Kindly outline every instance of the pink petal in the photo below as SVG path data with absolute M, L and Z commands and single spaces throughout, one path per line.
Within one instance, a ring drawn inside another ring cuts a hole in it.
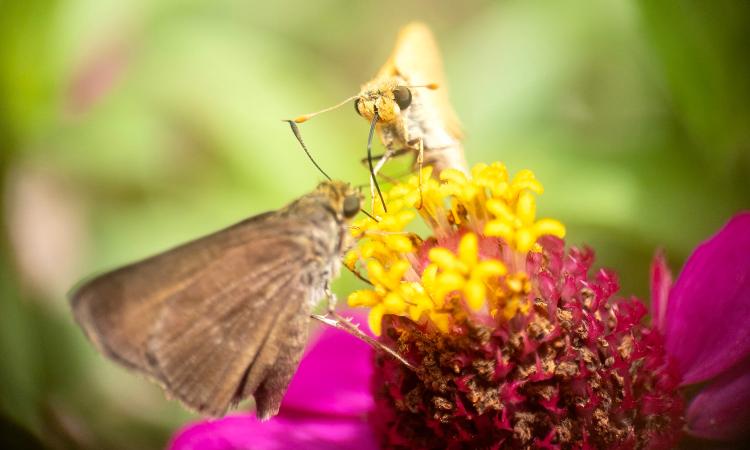
M 651 308 L 652 322 L 656 328 L 663 332 L 665 330 L 666 322 L 665 320 L 668 302 L 668 297 L 673 281 L 671 272 L 666 262 L 665 256 L 663 251 L 659 250 L 655 255 L 651 265 L 651 275 L 650 279 L 651 297 Z
M 737 215 L 714 236 L 699 246 L 689 258 L 670 293 L 667 309 L 666 338 L 667 351 L 675 360 L 682 375 L 682 385 L 704 381 L 733 366 L 750 355 L 750 327 L 746 324 L 750 313 L 750 211 Z
M 299 449 L 346 450 L 377 450 L 376 441 L 369 426 L 363 418 L 345 417 L 278 416 L 262 423 L 252 414 L 244 414 L 191 425 L 181 430 L 168 446 L 169 450 L 246 450 L 257 449 L 268 450 Z
M 374 406 L 370 385 L 373 369 L 372 347 L 347 333 L 330 327 L 324 327 L 323 331 L 316 341 L 310 346 L 289 386 L 281 407 L 282 412 L 292 411 L 347 416 L 363 416 Z M 362 311 L 339 313 L 345 317 L 352 317 L 355 324 L 366 324 L 366 319 Z
M 689 406 L 687 413 L 688 432 L 696 436 L 709 439 L 724 440 L 736 440 L 742 438 L 747 438 L 750 434 L 750 379 L 750 357 L 742 363 L 717 378 L 697 395 Z

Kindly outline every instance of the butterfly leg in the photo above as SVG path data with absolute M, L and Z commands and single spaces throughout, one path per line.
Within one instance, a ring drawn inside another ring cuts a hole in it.
M 416 209 L 421 209 L 423 205 L 422 188 L 422 171 L 424 159 L 424 146 L 422 138 L 420 136 L 417 143 L 418 152 L 417 159 L 419 183 L 418 187 L 420 198 L 419 204 Z
M 374 210 L 376 187 L 374 178 L 377 177 L 377 173 L 381 170 L 386 161 L 392 157 L 393 153 L 389 148 L 380 158 L 377 163 L 372 169 L 372 173 L 370 179 L 370 187 L 372 202 L 371 209 Z M 372 163 L 366 158 L 365 158 L 364 162 L 370 164 Z
M 420 152 L 419 148 L 409 147 L 406 147 L 395 150 L 387 150 L 382 154 L 373 156 L 372 160 L 377 162 L 373 168 L 373 172 L 376 177 L 387 161 L 415 151 Z M 375 202 L 375 186 L 372 180 L 370 182 L 371 197 Z M 393 178 L 383 175 L 379 176 L 392 183 L 397 183 Z M 360 161 L 361 164 L 366 165 L 368 164 L 368 158 L 362 158 Z M 421 139 L 414 141 L 416 145 L 421 145 Z
M 386 162 L 394 156 L 395 152 L 389 149 L 388 149 L 382 156 L 378 161 L 373 170 L 374 174 L 377 176 L 378 173 L 382 168 Z
M 378 163 L 374 171 L 377 173 L 382 167 L 386 163 L 384 162 L 381 163 L 381 160 L 395 158 L 414 151 L 414 149 L 409 147 L 399 149 L 395 150 L 388 150 L 384 153 L 379 155 L 373 155 L 372 159 Z M 362 158 L 360 161 L 362 165 L 367 165 L 368 163 L 367 158 Z
M 395 351 L 365 333 L 359 329 L 359 325 L 353 323 L 352 318 L 344 318 L 335 311 L 335 306 L 337 302 L 337 298 L 327 285 L 325 289 L 328 302 L 326 315 L 322 315 L 312 314 L 313 318 L 325 324 L 342 330 L 365 342 L 377 350 L 385 352 L 403 364 L 411 370 L 416 371 L 415 367 Z

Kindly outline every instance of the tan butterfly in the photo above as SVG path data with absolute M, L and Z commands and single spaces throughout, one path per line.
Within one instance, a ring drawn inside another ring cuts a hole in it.
M 420 163 L 433 166 L 435 176 L 448 167 L 467 172 L 468 170 L 461 141 L 463 137 L 460 123 L 450 103 L 444 81 L 441 57 L 435 40 L 429 28 L 423 23 L 415 22 L 407 25 L 399 33 L 394 50 L 387 61 L 372 80 L 362 86 L 361 92 L 332 107 L 293 119 L 297 123 L 301 123 L 319 114 L 336 108 L 354 99 L 355 111 L 369 121 L 385 146 L 386 151 L 372 171 L 375 176 L 387 160 L 400 154 L 411 153 L 415 155 L 415 170 Z

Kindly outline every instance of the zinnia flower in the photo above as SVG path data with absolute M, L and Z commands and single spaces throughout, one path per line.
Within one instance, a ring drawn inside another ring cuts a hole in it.
M 670 448 L 681 435 L 683 403 L 677 389 L 678 375 L 667 360 L 661 333 L 641 323 L 647 308 L 636 298 L 614 298 L 618 285 L 615 273 L 603 269 L 591 273 L 594 253 L 588 249 L 564 249 L 564 226 L 554 219 L 536 219 L 535 195 L 542 193 L 542 186 L 528 170 L 510 178 L 503 164 L 475 165 L 470 178 L 454 170 L 443 171 L 438 182 L 425 173 L 393 187 L 386 196 L 389 211 L 375 210 L 378 221 L 366 218 L 356 224 L 360 238 L 357 248 L 345 258 L 352 269 L 363 267 L 374 288 L 355 292 L 349 296 L 349 305 L 371 307 L 368 322 L 381 341 L 400 352 L 416 368 L 415 372 L 383 354 L 376 357 L 373 426 L 383 448 Z M 423 240 L 407 230 L 419 214 L 433 235 Z
M 747 422 L 749 333 L 744 321 L 750 305 L 750 215 L 741 215 L 693 253 L 674 286 L 662 257 L 656 260 L 652 273 L 653 327 L 642 323 L 647 309 L 639 299 L 614 297 L 618 289 L 616 274 L 608 270 L 591 270 L 594 259 L 591 249 L 564 248 L 564 225 L 553 219 L 537 220 L 534 195 L 543 191 L 531 172 L 523 171 L 511 179 L 501 164 L 475 166 L 470 177 L 448 169 L 436 180 L 427 172 L 395 186 L 385 195 L 389 212 L 376 208 L 375 219 L 361 219 L 354 231 L 360 242 L 344 261 L 351 269 L 365 271 L 373 287 L 350 294 L 349 305 L 369 307 L 368 324 L 382 342 L 400 352 L 415 367 L 414 371 L 385 354 L 373 353 L 362 343 L 338 331 L 327 330 L 304 358 L 277 417 L 263 424 L 247 414 L 190 426 L 172 442 L 172 449 L 319 448 L 634 448 L 672 448 L 686 428 L 691 434 L 711 438 L 736 438 Z M 691 402 L 686 413 L 680 386 L 710 382 Z M 430 230 L 428 238 L 418 236 L 426 228 L 415 220 L 419 215 Z

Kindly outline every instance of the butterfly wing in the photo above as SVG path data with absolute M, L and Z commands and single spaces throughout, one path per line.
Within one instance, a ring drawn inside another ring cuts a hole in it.
M 189 286 L 168 298 L 147 343 L 147 355 L 152 373 L 156 373 L 171 394 L 201 413 L 216 416 L 223 415 L 229 407 L 256 391 L 266 378 L 291 377 L 304 347 L 314 287 L 303 282 L 305 255 L 304 249 L 288 240 L 273 243 L 273 251 L 259 252 L 246 249 L 236 249 L 207 268 L 212 276 L 196 278 Z M 293 323 L 304 327 L 305 335 L 294 340 L 298 345 L 290 347 L 287 343 Z M 285 366 L 289 373 L 279 374 L 273 371 L 279 357 L 294 362 Z M 233 273 L 239 267 L 245 268 L 241 277 Z M 279 405 L 274 405 L 270 414 L 275 414 Z M 268 416 L 267 407 L 258 414 Z M 282 396 L 287 387 L 285 382 L 281 389 Z M 255 398 L 259 405 L 266 400 Z
M 391 56 L 380 70 L 377 76 L 387 76 L 400 75 L 413 85 L 421 85 L 433 83 L 438 85 L 437 89 L 422 93 L 431 98 L 438 109 L 447 131 L 459 141 L 463 138 L 462 126 L 450 102 L 446 86 L 441 55 L 435 39 L 431 31 L 425 24 L 418 22 L 412 22 L 401 29 Z
M 320 274 L 326 259 L 312 253 L 311 233 L 304 223 L 291 217 L 267 213 L 153 257 L 100 276 L 88 282 L 74 292 L 71 299 L 74 315 L 92 341 L 108 356 L 129 367 L 143 372 L 162 384 L 168 392 L 190 407 L 205 414 L 222 415 L 231 405 L 253 393 L 269 384 L 282 385 L 281 396 L 292 373 L 278 373 L 281 369 L 293 372 L 303 350 L 310 307 L 324 280 Z M 281 399 L 258 398 L 258 405 L 271 403 L 259 415 L 275 414 Z M 300 323 L 305 325 L 304 336 L 297 333 L 292 342 L 283 339 L 289 328 Z

